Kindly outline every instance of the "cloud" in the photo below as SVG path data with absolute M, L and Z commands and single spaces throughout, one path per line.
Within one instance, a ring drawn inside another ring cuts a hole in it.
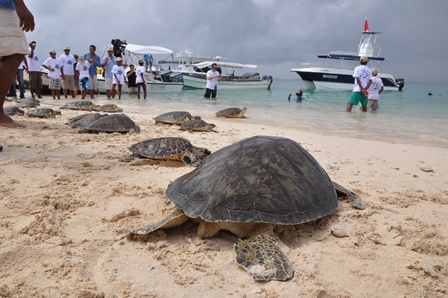
M 448 51 L 448 42 L 438 33 L 448 27 L 448 22 L 445 14 L 448 9 L 448 1 L 427 2 L 415 0 L 376 1 L 334 0 L 315 1 L 307 0 L 217 0 L 213 1 L 203 0 L 159 0 L 145 1 L 141 0 L 115 1 L 100 0 L 58 1 L 43 0 L 26 2 L 36 19 L 36 28 L 34 32 L 27 34 L 28 39 L 37 39 L 40 55 L 45 56 L 48 50 L 54 48 L 61 54 L 65 45 L 71 46 L 73 53 L 87 53 L 89 44 L 97 45 L 97 53 L 101 56 L 113 38 L 125 39 L 131 43 L 167 47 L 178 53 L 191 48 L 195 54 L 226 57 L 230 61 L 259 65 L 260 72 L 282 78 L 300 78 L 289 75 L 291 66 L 306 62 L 320 63 L 316 55 L 334 51 L 356 51 L 363 27 L 364 18 L 368 18 L 371 30 L 384 32 L 378 38 L 378 45 L 382 47 L 381 53 L 388 59 L 378 67 L 383 72 L 391 73 L 398 77 L 404 77 L 407 81 L 446 82 L 441 60 Z

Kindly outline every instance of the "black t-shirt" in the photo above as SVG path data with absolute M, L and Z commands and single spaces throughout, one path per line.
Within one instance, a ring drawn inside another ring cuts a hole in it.
M 127 76 L 128 80 L 128 87 L 137 87 L 136 82 L 136 75 L 135 70 L 131 75 Z M 131 72 L 129 71 L 126 73 L 128 74 Z

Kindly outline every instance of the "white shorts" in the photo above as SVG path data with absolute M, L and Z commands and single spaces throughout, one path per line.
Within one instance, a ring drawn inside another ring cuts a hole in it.
M 89 80 L 91 88 L 92 89 L 95 91 L 98 89 L 98 85 L 97 76 L 96 74 L 94 75 L 89 75 Z
M 10 56 L 14 54 L 29 54 L 28 49 L 27 41 L 25 37 L 24 33 L 20 27 L 19 28 L 20 21 L 15 10 L 7 9 L 0 9 L 0 58 L 6 56 Z
M 112 78 L 105 78 L 105 89 L 107 90 L 111 90 L 112 88 Z

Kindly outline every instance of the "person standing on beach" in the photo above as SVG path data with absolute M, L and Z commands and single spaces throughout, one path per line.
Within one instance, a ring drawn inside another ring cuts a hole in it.
M 102 63 L 101 65 L 104 70 L 105 86 L 107 98 L 110 100 L 111 98 L 112 81 L 113 79 L 112 69 L 116 64 L 116 58 L 113 54 L 113 47 L 109 46 L 107 49 L 107 56 L 103 58 Z
M 117 63 L 112 69 L 112 73 L 114 77 L 113 76 L 112 88 L 111 92 L 112 98 L 115 98 L 116 90 L 115 92 L 115 88 L 118 84 L 118 99 L 120 100 L 121 98 L 122 86 L 124 83 L 128 83 L 126 79 L 125 72 L 125 70 L 122 64 L 122 58 L 119 57 L 115 59 Z
M 138 99 L 140 99 L 140 90 L 142 87 L 143 91 L 144 99 L 148 98 L 147 97 L 146 80 L 147 82 L 145 75 L 146 70 L 144 66 L 144 61 L 145 60 L 141 59 L 139 61 L 139 67 L 137 67 L 136 72 L 137 95 Z
M 368 90 L 368 104 L 367 108 L 371 108 L 372 112 L 378 109 L 379 107 L 378 102 L 379 98 L 379 94 L 383 93 L 384 87 L 384 86 L 381 78 L 377 77 L 378 73 L 378 69 L 376 68 L 372 68 L 372 83 L 369 89 Z
M 38 52 L 36 50 L 36 41 L 32 40 L 29 44 L 29 55 L 26 56 L 28 67 L 29 83 L 29 87 L 32 97 L 35 98 L 34 93 L 35 92 L 38 98 L 42 98 L 41 96 L 42 80 L 42 76 L 41 72 Z
M 0 126 L 11 127 L 19 127 L 23 126 L 17 123 L 10 117 L 4 113 L 3 107 L 6 95 L 10 87 L 14 76 L 25 55 L 29 53 L 25 36 L 23 32 L 33 31 L 35 26 L 34 17 L 22 0 L 4 0 L 0 2 Z
M 73 55 L 75 60 L 74 65 L 74 97 L 72 98 L 76 98 L 77 95 L 79 90 L 79 73 L 76 69 L 78 62 L 79 55 L 77 54 L 75 54 Z
M 89 82 L 91 87 L 90 90 L 90 96 L 92 100 L 94 97 L 94 91 L 95 93 L 98 89 L 97 72 L 97 67 L 101 67 L 101 60 L 99 56 L 95 53 L 96 49 L 96 45 L 90 45 L 89 48 L 89 53 L 85 54 L 84 57 L 86 61 L 90 63 L 89 74 Z
M 132 64 L 130 64 L 129 67 L 130 70 L 126 73 L 126 75 L 128 82 L 128 94 L 131 95 L 135 95 L 136 93 L 137 86 L 136 83 L 136 77 L 135 66 Z
M 68 94 L 70 90 L 73 99 L 75 96 L 74 90 L 75 88 L 75 60 L 74 56 L 70 54 L 70 47 L 66 46 L 64 48 L 64 54 L 63 54 L 59 57 L 61 64 L 61 77 L 63 81 L 63 90 L 64 96 L 66 99 Z
M 368 97 L 368 90 L 372 83 L 372 73 L 370 69 L 367 65 L 369 60 L 367 56 L 360 56 L 360 65 L 355 68 L 353 76 L 355 79 L 355 85 L 353 89 L 352 93 L 347 103 L 346 111 L 351 112 L 353 105 L 358 105 L 360 101 L 361 103 L 363 113 L 367 111 Z
M 216 98 L 217 92 L 217 83 L 221 81 L 222 75 L 217 70 L 217 65 L 218 64 L 214 63 L 212 65 L 212 69 L 207 72 L 206 79 L 207 77 L 206 90 L 204 96 L 206 98 L 210 98 L 210 95 L 212 98 Z
M 82 99 L 85 99 L 87 93 L 91 88 L 91 86 L 89 80 L 89 72 L 90 64 L 89 62 L 85 60 L 84 56 L 80 55 L 82 56 L 79 56 L 77 66 L 76 64 L 76 69 L 78 73 L 79 85 L 81 92 Z
M 41 65 L 49 71 L 48 75 L 49 79 L 49 88 L 51 92 L 53 99 L 57 99 L 55 97 L 56 95 L 58 100 L 59 98 L 60 100 L 61 79 L 60 74 L 61 64 L 60 60 L 56 56 L 56 52 L 55 50 L 51 50 L 49 51 L 50 57 Z

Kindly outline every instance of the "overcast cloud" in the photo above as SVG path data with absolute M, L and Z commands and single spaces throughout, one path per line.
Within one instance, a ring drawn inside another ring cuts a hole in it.
M 369 22 L 370 30 L 383 32 L 377 43 L 382 49 L 381 54 L 388 59 L 378 67 L 382 73 L 390 73 L 409 82 L 429 82 L 446 83 L 448 43 L 445 32 L 448 27 L 448 1 L 442 0 L 421 1 L 417 0 L 373 0 L 369 1 L 351 0 L 283 0 L 139 0 L 112 1 L 108 0 L 42 0 L 36 1 L 24 0 L 36 18 L 36 30 L 27 34 L 27 38 L 36 40 L 38 50 L 42 59 L 47 57 L 48 50 L 53 49 L 60 55 L 64 46 L 69 45 L 73 53 L 86 54 L 91 43 L 97 45 L 97 54 L 101 56 L 112 39 L 124 39 L 129 43 L 167 47 L 176 53 L 191 49 L 195 54 L 226 57 L 228 61 L 259 65 L 259 73 L 272 75 L 276 78 L 301 80 L 298 75 L 290 72 L 291 68 L 306 62 L 321 64 L 316 54 L 324 54 L 334 50 L 356 52 L 366 16 Z

